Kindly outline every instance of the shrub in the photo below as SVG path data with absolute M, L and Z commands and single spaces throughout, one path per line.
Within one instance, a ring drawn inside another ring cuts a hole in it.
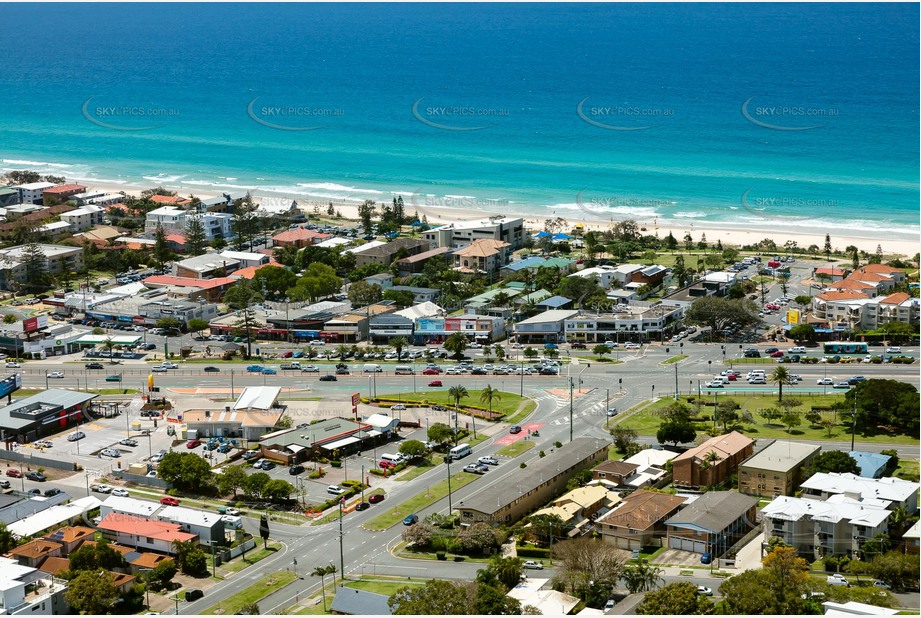
M 465 560 L 465 556 L 459 555 L 455 555 L 452 559 L 456 562 L 461 562 Z
M 545 453 L 542 449 L 539 453 L 539 457 L 541 458 L 545 457 Z
M 436 554 L 436 558 L 439 560 L 446 560 L 446 553 L 443 551 L 437 551 Z M 434 541 L 433 544 L 434 546 Z
M 562 443 L 559 441 L 555 441 L 554 444 L 555 448 L 560 448 L 562 447 Z
M 516 549 L 518 557 L 529 558 L 538 558 L 549 559 L 550 555 L 550 549 L 539 548 L 531 546 L 526 546 L 518 545 Z
M 335 468 L 340 468 L 342 465 L 340 460 L 332 460 L 330 463 L 331 466 Z
M 521 462 L 519 467 L 522 469 L 526 468 L 528 466 L 523 462 Z

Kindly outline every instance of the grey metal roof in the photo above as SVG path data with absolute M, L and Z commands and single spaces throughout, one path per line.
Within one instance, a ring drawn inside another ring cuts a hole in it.
M 749 509 L 758 503 L 758 498 L 730 491 L 714 491 L 705 493 L 664 523 L 668 525 L 690 528 L 713 532 L 719 532 L 723 530 Z
M 388 596 L 347 587 L 338 588 L 330 609 L 334 613 L 349 615 L 392 615 L 388 602 Z
M 491 515 L 516 500 L 521 496 L 538 487 L 544 482 L 588 459 L 598 451 L 607 448 L 608 442 L 600 439 L 590 438 L 577 438 L 532 463 L 528 463 L 528 468 L 518 469 L 508 475 L 502 482 L 486 487 L 464 501 L 464 508 Z
M 553 309 L 557 309 L 564 306 L 573 301 L 566 297 L 557 295 L 548 298 L 537 303 L 538 306 L 548 307 Z
M 59 406 L 63 408 L 73 407 L 95 399 L 98 395 L 62 389 L 51 389 L 17 401 L 0 409 L 0 428 L 16 430 L 28 427 L 41 421 L 48 414 L 40 414 L 35 417 L 29 418 L 18 416 L 12 416 L 13 412 L 34 406 L 40 406 L 48 408 L 55 408 Z

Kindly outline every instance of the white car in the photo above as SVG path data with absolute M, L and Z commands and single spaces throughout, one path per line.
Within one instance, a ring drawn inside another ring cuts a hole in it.
M 119 449 L 115 448 L 106 448 L 99 453 L 104 456 L 116 458 L 120 457 L 121 453 Z
M 712 596 L 713 592 L 711 588 L 702 585 L 698 585 L 696 590 L 698 594 L 705 596 Z
M 863 358 L 861 362 L 864 363 L 871 363 L 872 361 L 873 356 L 868 354 Z
M 820 378 L 816 381 L 817 385 L 822 385 L 827 386 L 834 385 L 834 380 L 835 379 L 826 377 L 824 378 Z
M 315 346 L 325 346 L 326 342 L 322 340 L 311 340 L 308 345 Z
M 113 489 L 111 493 L 113 496 L 120 497 L 130 497 L 130 493 L 127 490 L 123 489 Z
M 21 368 L 21 365 L 17 362 L 9 361 L 11 362 L 6 362 L 6 368 Z
M 641 347 L 640 345 L 636 343 L 630 342 L 631 343 L 627 343 L 624 345 L 625 349 L 640 349 Z
M 110 493 L 114 490 L 111 486 L 104 484 L 94 484 L 90 486 L 91 490 L 99 493 L 106 494 Z
M 724 386 L 722 380 L 711 380 L 705 384 L 706 389 L 707 388 L 723 388 Z
M 491 456 L 483 456 L 478 458 L 477 463 L 481 464 L 490 465 L 498 465 L 499 461 L 495 457 Z
M 338 495 L 344 494 L 347 491 L 344 488 L 336 485 L 332 485 L 327 487 L 327 493 Z
M 151 371 L 154 372 L 167 372 L 168 368 L 163 365 L 158 364 L 151 367 Z
M 47 375 L 48 378 L 53 378 L 62 379 L 65 377 L 63 372 L 59 372 L 55 371 L 56 372 L 49 372 Z
M 536 561 L 532 560 L 528 560 L 523 562 L 522 567 L 524 569 L 528 569 L 543 570 L 544 566 L 540 563 Z
M 85 438 L 85 433 L 81 431 L 77 431 L 68 435 L 67 438 L 68 441 L 77 441 Z
M 889 354 L 901 354 L 902 352 L 900 347 L 896 346 L 897 347 L 889 347 L 886 349 L 886 353 Z

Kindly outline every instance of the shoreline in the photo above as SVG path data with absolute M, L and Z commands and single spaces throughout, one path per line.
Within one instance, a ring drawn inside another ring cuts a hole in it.
M 912 258 L 921 248 L 921 234 L 916 238 L 893 238 L 890 231 L 867 229 L 865 234 L 855 234 L 853 230 L 823 230 L 806 228 L 790 231 L 777 227 L 783 225 L 782 221 L 765 221 L 765 227 L 760 227 L 749 222 L 732 223 L 720 222 L 707 222 L 691 219 L 686 222 L 663 219 L 644 220 L 630 217 L 612 218 L 607 221 L 587 217 L 585 212 L 569 211 L 559 214 L 556 210 L 542 218 L 526 212 L 514 212 L 514 206 L 506 205 L 508 212 L 498 213 L 476 208 L 458 208 L 416 204 L 411 195 L 405 198 L 406 213 L 420 212 L 431 225 L 485 218 L 496 213 L 525 219 L 525 226 L 532 234 L 543 229 L 545 220 L 558 217 L 564 219 L 570 229 L 580 223 L 586 231 L 605 231 L 616 222 L 631 219 L 646 230 L 642 234 L 657 234 L 662 239 L 671 232 L 682 247 L 685 232 L 690 232 L 696 244 L 704 233 L 711 247 L 718 239 L 725 248 L 754 244 L 769 237 L 777 244 L 777 252 L 783 252 L 786 241 L 794 241 L 801 250 L 816 244 L 821 255 L 826 233 L 830 235 L 833 249 L 840 252 L 850 245 L 871 254 L 876 252 L 877 245 L 882 246 L 884 255 Z M 216 197 L 224 192 L 219 187 L 190 191 L 189 187 L 170 182 L 158 183 L 151 182 L 148 186 L 78 181 L 89 188 L 123 193 L 136 196 L 142 191 L 160 186 L 181 196 L 195 195 L 200 198 Z M 291 197 L 297 201 L 307 216 L 311 215 L 313 206 L 318 206 L 323 217 L 329 202 L 347 219 L 358 220 L 358 208 L 361 202 L 357 200 L 332 199 L 309 195 Z M 255 191 L 252 194 L 258 203 L 260 197 L 290 197 Z

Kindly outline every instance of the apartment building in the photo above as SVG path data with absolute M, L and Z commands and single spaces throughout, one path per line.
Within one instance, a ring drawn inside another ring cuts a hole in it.
M 732 491 L 712 491 L 699 496 L 692 502 L 680 510 L 665 522 L 668 547 L 702 554 L 706 552 L 718 557 L 755 526 L 757 498 Z
M 208 253 L 192 257 L 176 262 L 174 266 L 175 271 L 174 276 L 182 278 L 205 279 L 226 277 L 242 267 L 239 261 L 216 253 Z
M 51 206 L 51 202 L 58 203 L 62 203 L 67 201 L 74 196 L 86 191 L 87 187 L 77 184 L 64 184 L 51 187 L 44 190 L 43 195 L 43 204 Z
M 766 447 L 741 463 L 738 470 L 739 492 L 750 495 L 773 497 L 781 495 L 792 495 L 799 488 L 799 484 L 804 480 L 803 475 L 810 467 L 815 457 L 821 450 L 821 446 L 789 441 L 774 441 Z
M 13 615 L 57 615 L 69 613 L 69 606 L 65 599 L 65 595 L 68 585 L 67 581 L 44 573 L 33 567 L 21 565 L 16 560 L 0 556 L 0 614 Z
M 429 229 L 422 234 L 432 247 L 462 248 L 478 240 L 488 239 L 507 243 L 511 248 L 512 252 L 520 248 L 524 240 L 524 222 L 522 218 L 497 215 L 483 220 L 453 223 Z
M 918 511 L 918 484 L 898 478 L 890 477 L 875 479 L 862 477 L 851 473 L 816 473 L 801 484 L 802 498 L 825 500 L 835 495 L 845 495 L 862 501 L 881 500 L 889 510 L 902 506 L 911 516 Z
M 403 257 L 413 256 L 428 250 L 430 246 L 428 241 L 410 238 L 399 238 L 386 243 L 378 244 L 368 243 L 368 249 L 364 245 L 353 250 L 356 260 L 356 267 L 361 267 L 370 264 L 379 264 L 390 265 L 398 256 Z
M 145 221 L 145 234 L 154 234 L 159 227 L 165 231 L 182 233 L 187 230 L 188 222 L 191 217 L 198 217 L 205 231 L 206 241 L 210 242 L 217 238 L 226 238 L 231 236 L 231 222 L 232 218 L 231 214 L 209 212 L 197 213 L 181 209 L 175 206 L 168 205 L 148 212 Z
M 104 208 L 94 205 L 90 205 L 75 209 L 59 215 L 61 221 L 69 224 L 71 232 L 76 233 L 91 229 L 97 225 L 103 224 L 105 213 Z
M 480 239 L 453 251 L 454 269 L 463 272 L 473 272 L 484 273 L 490 276 L 496 275 L 501 267 L 508 263 L 511 245 L 507 242 L 490 239 Z
M 723 482 L 736 472 L 740 463 L 752 455 L 754 441 L 738 432 L 734 431 L 727 434 L 710 438 L 701 444 L 688 450 L 672 459 L 673 484 L 677 487 L 698 488 L 712 486 Z
M 36 182 L 34 183 L 28 183 L 17 185 L 11 188 L 18 190 L 21 203 L 34 204 L 43 204 L 43 199 L 44 191 L 55 186 L 53 183 L 45 182 Z
M 39 244 L 38 246 L 44 256 L 44 271 L 50 273 L 59 273 L 65 270 L 72 272 L 82 271 L 83 265 L 83 252 L 81 247 L 46 244 Z M 28 277 L 23 257 L 26 249 L 25 244 L 0 250 L 0 290 L 8 290 L 11 280 L 15 280 L 21 283 L 26 281 Z
M 887 323 L 898 322 L 913 325 L 918 324 L 921 313 L 921 302 L 903 291 L 881 296 L 871 295 L 865 290 L 837 290 L 825 292 L 814 297 L 812 303 L 812 313 L 815 318 L 850 328 L 859 327 L 870 330 L 875 329 Z
M 653 545 L 661 546 L 667 533 L 665 521 L 677 512 L 686 499 L 680 496 L 643 490 L 638 490 L 627 496 L 619 505 L 597 520 L 596 524 L 604 541 L 624 550 L 636 550 Z

